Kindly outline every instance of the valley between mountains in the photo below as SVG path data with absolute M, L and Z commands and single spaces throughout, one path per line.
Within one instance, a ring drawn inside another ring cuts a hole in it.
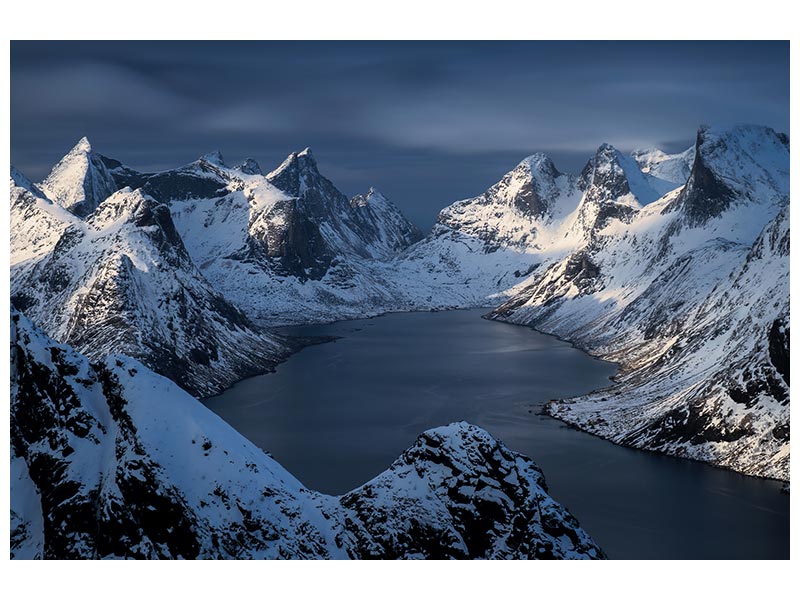
M 728 129 L 700 128 L 695 145 L 676 155 L 649 148 L 627 155 L 603 143 L 578 174 L 562 173 L 546 154 L 529 155 L 484 193 L 446 206 L 430 233 L 423 234 L 375 187 L 348 199 L 323 175 L 310 149 L 292 153 L 273 171 L 265 172 L 253 158 L 229 167 L 219 151 L 167 172 L 142 173 L 96 151 L 85 137 L 37 184 L 11 166 L 12 555 L 16 557 L 463 558 L 603 558 L 603 553 L 567 510 L 550 497 L 539 467 L 474 426 L 462 422 L 427 431 L 383 474 L 341 497 L 312 492 L 195 399 L 217 394 L 245 377 L 267 372 L 308 342 L 277 333 L 274 327 L 358 318 L 390 312 L 486 307 L 486 318 L 536 328 L 620 366 L 608 388 L 547 404 L 548 414 L 619 444 L 697 460 L 753 476 L 789 481 L 789 139 L 767 127 L 741 126 Z

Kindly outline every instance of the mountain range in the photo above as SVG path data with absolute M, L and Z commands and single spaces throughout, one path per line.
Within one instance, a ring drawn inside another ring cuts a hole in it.
M 422 535 L 419 529 L 388 542 L 389 526 L 403 530 L 388 504 L 378 505 L 393 494 L 412 494 L 396 480 L 403 468 L 435 472 L 414 462 L 436 447 L 475 458 L 472 444 L 491 445 L 486 433 L 462 424 L 436 433 L 429 432 L 394 467 L 351 497 L 351 506 L 331 508 L 330 499 L 301 490 L 298 483 L 280 489 L 281 506 L 314 506 L 330 520 L 320 526 L 319 513 L 298 508 L 253 518 L 244 483 L 228 479 L 220 487 L 225 506 L 242 504 L 235 523 L 219 513 L 213 519 L 201 515 L 207 506 L 187 500 L 197 482 L 166 481 L 177 466 L 137 436 L 143 416 L 124 413 L 113 406 L 142 402 L 139 384 L 182 399 L 174 404 L 215 431 L 186 392 L 198 397 L 215 394 L 242 378 L 268 370 L 304 343 L 275 333 L 272 326 L 372 316 L 389 311 L 487 307 L 487 318 L 533 327 L 573 342 L 585 351 L 620 365 L 610 387 L 576 398 L 555 400 L 546 408 L 551 415 L 617 443 L 703 461 L 751 475 L 789 480 L 789 138 L 764 126 L 699 129 L 695 145 L 676 155 L 650 148 L 627 155 L 603 143 L 577 175 L 560 172 L 548 156 L 534 153 L 480 195 L 450 204 L 425 236 L 376 188 L 348 199 L 322 173 L 311 151 L 294 152 L 266 175 L 254 159 L 227 166 L 220 152 L 208 153 L 187 166 L 157 173 L 142 173 L 96 152 L 83 138 L 40 184 L 11 167 L 11 315 L 36 351 L 18 342 L 18 353 L 34 352 L 40 378 L 53 383 L 48 408 L 23 407 L 44 397 L 41 390 L 17 396 L 17 427 L 51 428 L 42 434 L 53 441 L 77 427 L 96 447 L 59 465 L 64 485 L 95 490 L 75 500 L 109 512 L 122 509 L 118 489 L 107 497 L 103 481 L 85 483 L 80 461 L 96 464 L 95 452 L 126 438 L 124 452 L 102 468 L 125 473 L 123 487 L 132 485 L 135 469 L 147 469 L 148 490 L 130 493 L 158 496 L 189 546 L 168 549 L 141 526 L 146 516 L 127 516 L 142 556 L 278 555 L 331 556 L 536 555 L 530 540 L 547 538 L 540 530 L 521 536 L 529 541 L 467 543 L 447 498 L 434 528 L 451 542 L 434 547 L 414 547 L 408 540 Z M 286 530 L 308 532 L 305 544 L 285 548 L 254 532 L 247 519 L 273 520 Z M 49 551 L 40 542 L 22 542 L 41 556 L 74 553 L 117 555 L 97 539 Z M 32 494 L 44 492 L 34 476 L 26 443 L 15 440 L 21 485 Z M 57 412 L 68 409 L 54 397 L 61 390 L 85 423 L 48 424 Z M 582 533 L 556 552 L 600 556 Z M 244 442 L 227 429 L 212 448 L 244 448 Z M 248 446 L 243 455 L 271 473 L 281 469 Z M 38 529 L 52 515 L 20 517 L 18 531 Z M 374 512 L 391 524 L 348 525 L 356 508 L 361 522 Z M 529 474 L 526 494 L 541 483 Z M 226 532 L 212 530 L 211 524 L 219 516 Z M 104 382 L 114 373 L 113 394 Z

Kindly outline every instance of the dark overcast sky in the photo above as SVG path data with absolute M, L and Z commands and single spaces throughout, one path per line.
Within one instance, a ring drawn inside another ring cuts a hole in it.
M 652 144 L 674 151 L 689 146 L 700 123 L 723 125 L 743 122 L 764 124 L 789 133 L 789 42 L 103 42 L 11 42 L 11 154 L 14 164 L 35 181 L 44 177 L 51 166 L 85 134 L 96 150 L 141 170 L 159 170 L 187 163 L 217 147 L 230 165 L 250 155 L 268 172 L 291 151 L 311 146 L 324 174 L 349 196 L 375 185 L 426 230 L 440 208 L 456 200 L 479 194 L 526 155 L 539 151 L 550 154 L 561 171 L 578 171 L 600 143 L 606 141 L 625 151 Z

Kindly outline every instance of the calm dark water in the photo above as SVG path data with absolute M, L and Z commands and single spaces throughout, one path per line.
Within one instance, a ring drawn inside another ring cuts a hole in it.
M 309 487 L 336 495 L 357 487 L 382 471 L 427 428 L 463 419 L 481 426 L 515 450 L 531 456 L 544 471 L 552 496 L 568 507 L 611 558 L 789 558 L 789 496 L 779 493 L 779 483 L 746 477 L 698 463 L 624 448 L 565 426 L 557 420 L 536 414 L 547 400 L 579 394 L 607 385 L 615 366 L 597 360 L 552 337 L 525 328 L 480 319 L 481 310 L 395 314 L 373 319 L 285 329 L 291 334 L 343 336 L 335 342 L 305 348 L 271 374 L 244 380 L 219 396 L 205 400 L 206 405 L 283 464 Z

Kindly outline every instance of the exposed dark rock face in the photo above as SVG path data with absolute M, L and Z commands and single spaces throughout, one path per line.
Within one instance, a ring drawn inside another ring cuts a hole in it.
M 790 382 L 789 355 L 789 341 L 790 339 L 788 323 L 784 318 L 774 320 L 769 333 L 769 355 L 773 365 L 788 386 Z
M 266 259 L 269 266 L 279 275 L 296 277 L 302 281 L 310 279 L 319 280 L 326 274 L 334 258 L 334 254 L 323 237 L 317 224 L 297 208 L 298 199 L 287 199 L 275 203 L 269 211 L 258 218 L 251 228 L 251 233 L 248 239 L 246 255 L 234 254 L 235 258 L 246 257 Z
M 687 218 L 688 225 L 693 227 L 700 226 L 710 219 L 718 216 L 727 208 L 734 197 L 734 193 L 706 164 L 705 153 L 717 151 L 724 151 L 724 140 L 707 141 L 704 136 L 706 130 L 702 129 L 698 132 L 696 144 L 696 158 L 688 181 L 675 204 L 682 206 Z
M 541 162 L 537 171 L 538 177 L 529 177 L 520 187 L 513 200 L 514 207 L 524 215 L 533 218 L 546 216 L 553 198 L 549 197 L 547 187 L 543 182 L 552 182 L 561 175 L 550 158 L 546 156 Z M 502 181 L 487 192 L 487 196 L 492 194 L 496 189 L 504 184 L 508 184 L 509 175 L 506 175 Z
M 224 182 L 213 178 L 198 177 L 192 172 L 173 171 L 149 176 L 142 182 L 141 188 L 144 192 L 160 202 L 168 202 L 172 200 L 203 199 L 224 197 L 228 192 Z
M 229 192 L 227 188 L 228 182 L 221 170 L 221 154 L 218 160 L 209 160 L 209 155 L 181 168 L 155 173 L 140 173 L 126 166 L 114 159 L 98 155 L 107 167 L 116 184 L 118 190 L 127 187 L 135 190 L 140 189 L 147 195 L 161 203 L 167 203 L 174 201 L 196 199 L 214 199 L 226 196 Z
M 293 200 L 275 203 L 271 210 L 258 217 L 251 226 L 250 250 L 257 254 L 261 245 L 261 254 L 276 261 L 279 274 L 296 276 L 301 280 L 319 280 L 327 275 L 337 258 L 352 256 L 361 259 L 385 258 L 406 248 L 421 237 L 419 231 L 401 215 L 398 210 L 374 190 L 365 196 L 357 196 L 351 201 L 320 173 L 310 149 L 297 153 L 292 153 L 280 167 L 266 176 L 268 181 Z
M 240 164 L 233 168 L 240 171 L 243 173 L 251 175 L 263 175 L 261 168 L 257 161 L 252 158 L 247 158 Z
M 579 176 L 578 183 L 579 188 L 588 194 L 587 199 L 592 202 L 600 202 L 615 201 L 631 192 L 628 180 L 624 171 L 619 164 L 619 153 L 614 147 L 608 144 L 602 144 L 594 155 L 587 163 Z
M 788 201 L 788 167 L 780 166 L 788 156 L 788 137 L 769 128 L 752 126 L 740 126 L 728 131 L 719 131 L 703 126 L 698 132 L 695 148 L 695 158 L 689 179 L 680 194 L 664 207 L 664 213 L 679 209 L 684 216 L 685 224 L 690 227 L 701 227 L 729 210 L 734 203 L 758 203 L 772 200 L 775 204 Z
M 304 151 L 291 153 L 280 167 L 266 176 L 270 183 L 291 197 L 297 197 L 306 196 L 306 191 L 313 190 L 309 197 L 309 204 L 313 204 L 315 200 L 319 200 L 326 195 L 335 196 L 338 192 L 330 181 L 321 176 L 318 170 L 317 163 L 310 150 L 307 147 Z
M 402 251 L 423 238 L 422 232 L 412 223 L 406 219 L 396 206 L 391 203 L 383 194 L 374 188 L 370 188 L 367 194 L 359 194 L 350 199 L 350 226 L 367 245 L 371 248 L 370 255 L 376 258 L 389 258 Z
M 126 401 L 112 373 L 100 364 L 87 368 L 87 362 L 64 346 L 49 346 L 50 364 L 41 362 L 35 333 L 15 313 L 12 317 L 12 373 L 11 438 L 13 455 L 25 461 L 28 473 L 38 492 L 42 522 L 40 558 L 93 558 L 108 557 L 155 558 L 195 558 L 199 550 L 193 525 L 187 518 L 185 505 L 174 489 L 165 488 L 158 480 L 159 467 L 150 460 L 136 438 L 136 428 L 125 411 Z M 101 390 L 113 420 L 113 425 L 98 418 L 95 407 L 88 405 L 81 393 L 88 389 Z M 116 468 L 93 473 L 93 468 L 102 468 L 101 462 L 85 463 L 86 454 L 101 454 L 110 443 L 116 460 Z

